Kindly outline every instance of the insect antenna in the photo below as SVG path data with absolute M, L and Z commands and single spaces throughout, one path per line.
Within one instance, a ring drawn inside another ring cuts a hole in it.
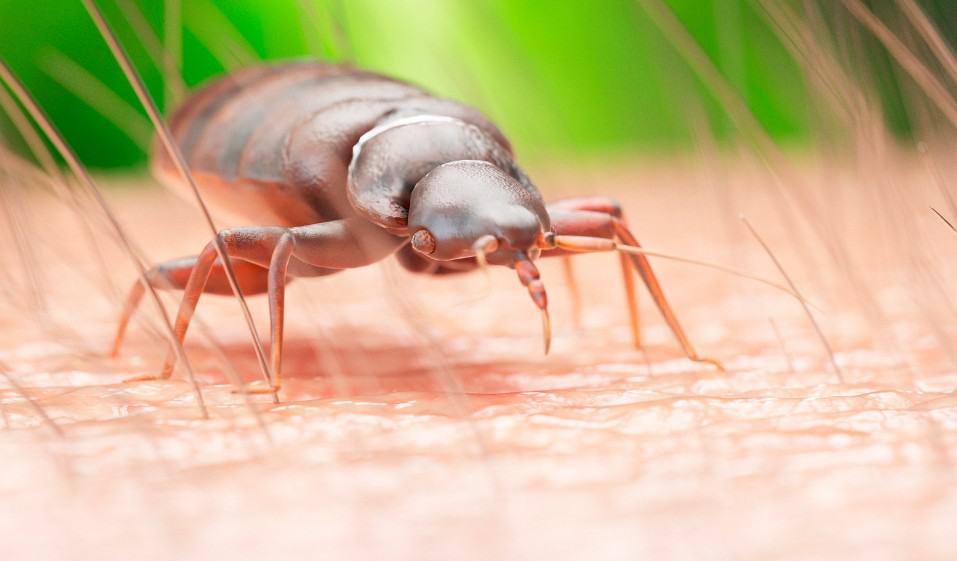
M 627 254 L 655 257 L 707 268 L 764 284 L 783 292 L 793 297 L 815 309 L 821 311 L 818 307 L 791 288 L 742 270 L 715 263 L 647 249 L 619 243 L 609 239 L 585 236 L 561 235 L 555 235 L 553 238 L 554 248 L 583 253 L 596 252 L 618 251 Z
M 209 229 L 213 235 L 213 242 L 217 255 L 222 263 L 229 284 L 240 306 L 252 340 L 262 374 L 267 385 L 272 386 L 272 378 L 268 363 L 249 308 L 240 289 L 239 284 L 223 242 L 184 157 L 176 143 L 167 125 L 160 115 L 158 109 L 126 52 L 93 0 L 83 0 L 85 6 L 100 32 L 147 112 L 164 146 L 175 165 L 180 175 L 190 187 Z M 143 282 L 148 282 L 144 271 Z M 274 401 L 278 403 L 278 397 L 274 395 Z

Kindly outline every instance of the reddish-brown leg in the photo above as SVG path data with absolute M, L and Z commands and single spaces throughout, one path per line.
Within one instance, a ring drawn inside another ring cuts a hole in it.
M 273 339 L 272 360 L 274 365 L 281 367 L 284 308 L 284 293 L 287 276 L 316 276 L 375 263 L 393 252 L 405 241 L 361 219 L 346 219 L 291 228 L 269 227 L 252 227 L 227 230 L 219 234 L 219 240 L 230 258 L 246 261 L 268 269 L 267 282 L 270 299 L 271 333 Z M 204 291 L 217 256 L 216 245 L 212 242 L 198 255 L 186 285 L 174 326 L 174 334 L 182 344 L 197 302 Z M 175 364 L 176 356 L 171 349 L 159 377 L 168 378 Z M 281 377 L 281 372 L 272 372 L 273 384 L 270 388 L 253 390 L 257 393 L 271 393 L 279 389 L 275 382 Z
M 723 365 L 715 359 L 699 356 L 695 350 L 680 324 L 673 310 L 667 300 L 646 256 L 629 254 L 623 256 L 631 260 L 648 289 L 667 324 L 679 342 L 688 358 L 694 361 L 711 364 L 724 371 Z M 641 247 L 637 240 L 621 219 L 615 219 L 616 235 L 623 244 L 637 247 Z
M 148 280 L 153 287 L 160 290 L 180 290 L 184 289 L 198 257 L 188 257 L 160 263 L 148 272 Z M 234 268 L 240 287 L 245 296 L 267 292 L 267 270 L 249 262 L 235 261 Z M 111 349 L 111 356 L 118 356 L 129 322 L 136 311 L 145 292 L 145 288 L 142 282 L 138 281 L 131 288 L 118 320 L 114 339 Z M 205 289 L 207 293 L 228 295 L 232 293 L 222 264 L 217 261 L 213 266 Z
M 268 388 L 252 388 L 248 390 L 252 393 L 271 393 L 279 391 L 282 386 L 282 360 L 283 354 L 285 303 L 285 287 L 287 283 L 287 272 L 295 247 L 295 240 L 293 236 L 287 233 L 279 240 L 273 253 L 268 274 L 268 292 L 270 305 L 271 335 L 271 351 L 272 387 Z
M 554 224 L 557 214 L 572 212 L 594 212 L 624 220 L 620 204 L 613 199 L 605 197 L 577 197 L 550 202 L 547 207 Z M 622 254 L 618 256 L 621 266 L 623 283 L 628 304 L 629 317 L 635 348 L 641 348 L 641 331 L 637 292 L 627 256 Z M 570 234 L 572 229 L 580 233 L 575 235 L 594 235 L 600 237 L 614 237 L 614 231 L 610 228 L 605 218 L 596 218 L 587 219 L 580 217 L 576 219 L 567 220 L 562 225 L 570 232 L 555 232 Z M 581 310 L 581 300 L 570 254 L 562 257 L 566 279 L 572 294 L 573 313 L 576 323 L 580 324 Z
M 554 203 L 548 206 L 555 234 L 586 236 L 617 240 L 624 244 L 639 247 L 641 246 L 624 221 L 618 203 L 612 199 L 597 197 L 587 197 L 580 199 L 571 199 Z M 699 356 L 688 338 L 663 292 L 647 258 L 643 255 L 629 255 L 621 254 L 622 263 L 632 265 L 647 287 L 657 307 L 685 353 L 691 360 L 712 364 L 723 370 L 720 361 Z M 546 251 L 542 256 L 559 255 L 569 255 L 561 250 Z M 586 207 L 591 210 L 566 210 L 575 206 Z M 633 288 L 626 287 L 630 295 L 629 301 L 634 297 Z

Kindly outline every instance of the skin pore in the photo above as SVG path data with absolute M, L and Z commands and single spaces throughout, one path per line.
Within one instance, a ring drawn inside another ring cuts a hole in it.
M 876 166 L 804 162 L 789 192 L 836 201 L 836 191 L 801 179 L 845 176 L 847 198 L 812 216 L 771 196 L 751 160 L 672 161 L 642 168 L 608 168 L 594 174 L 547 169 L 535 176 L 549 195 L 593 193 L 619 197 L 644 247 L 736 266 L 773 279 L 780 274 L 737 218 L 743 212 L 808 299 L 845 379 L 841 382 L 801 305 L 773 290 L 682 263 L 654 262 L 663 286 L 700 350 L 723 361 L 726 373 L 685 359 L 644 292 L 641 296 L 644 350 L 633 349 L 615 255 L 599 254 L 573 258 L 582 307 L 578 324 L 560 259 L 537 263 L 548 284 L 554 331 L 552 351 L 542 357 L 537 311 L 509 269 L 493 266 L 486 274 L 420 277 L 389 263 L 322 278 L 298 280 L 290 286 L 283 402 L 233 393 L 232 376 L 257 380 L 256 360 L 233 299 L 207 297 L 186 343 L 211 419 L 202 421 L 181 365 L 170 381 L 123 384 L 120 380 L 155 369 L 166 352 L 154 312 L 141 314 L 119 359 L 105 358 L 120 302 L 80 237 L 72 235 L 71 208 L 38 192 L 19 192 L 26 206 L 11 206 L 31 240 L 24 256 L 5 241 L 0 364 L 19 384 L 0 379 L 0 535 L 10 559 L 102 558 L 102 553 L 140 559 L 254 559 L 324 555 L 344 559 L 842 559 L 950 559 L 957 551 L 951 528 L 957 512 L 957 414 L 949 289 L 957 277 L 952 263 L 957 237 L 925 208 L 940 203 L 936 184 L 910 153 L 894 153 Z M 206 235 L 192 208 L 160 190 L 111 188 L 107 190 L 131 236 L 155 260 L 190 253 Z M 250 299 L 258 326 L 267 326 L 263 299 Z M 860 185 L 875 185 L 882 177 L 884 197 L 865 197 Z M 123 287 L 130 274 L 120 266 L 104 275 Z M 101 234 L 103 256 L 114 259 L 120 251 Z M 52 430 L 28 399 L 39 405 L 59 432 Z M 37 263 L 33 277 L 23 275 L 22 263 Z

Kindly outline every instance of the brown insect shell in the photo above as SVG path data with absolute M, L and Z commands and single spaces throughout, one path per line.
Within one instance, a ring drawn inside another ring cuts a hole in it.
M 540 235 L 550 229 L 550 221 L 543 202 L 537 191 L 529 188 L 494 164 L 477 160 L 461 160 L 440 165 L 419 181 L 412 192 L 408 227 L 412 232 L 426 228 L 434 240 L 434 250 L 427 256 L 433 260 L 445 261 L 474 256 L 474 243 L 483 236 L 492 235 L 498 240 L 497 249 L 485 257 L 490 264 L 512 265 L 519 251 L 525 254 L 535 249 Z
M 488 133 L 476 126 L 452 117 L 429 115 L 418 115 L 400 118 L 380 124 L 362 136 L 354 148 L 348 172 L 347 193 L 350 204 L 364 217 L 398 235 L 410 235 L 413 231 L 409 226 L 409 211 L 414 188 L 425 176 L 443 164 L 465 160 L 485 162 L 497 169 L 531 199 L 535 199 L 547 223 L 541 196 L 513 161 L 509 152 Z M 469 180 L 470 188 L 477 190 L 477 201 L 465 193 L 461 193 L 474 207 L 488 197 L 489 186 Z

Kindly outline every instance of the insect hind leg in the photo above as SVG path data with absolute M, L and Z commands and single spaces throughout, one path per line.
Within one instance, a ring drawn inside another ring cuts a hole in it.
M 163 290 L 184 290 L 198 258 L 193 256 L 168 261 L 158 264 L 148 272 L 147 279 L 153 288 Z M 130 321 L 137 309 L 145 292 L 145 285 L 138 280 L 130 289 L 117 323 L 117 327 L 110 353 L 113 357 L 118 356 Z M 243 261 L 235 260 L 233 266 L 243 294 L 250 295 L 265 293 L 267 289 L 267 270 L 255 264 Z M 210 294 L 233 295 L 223 265 L 218 260 L 213 265 L 209 279 L 203 291 Z

